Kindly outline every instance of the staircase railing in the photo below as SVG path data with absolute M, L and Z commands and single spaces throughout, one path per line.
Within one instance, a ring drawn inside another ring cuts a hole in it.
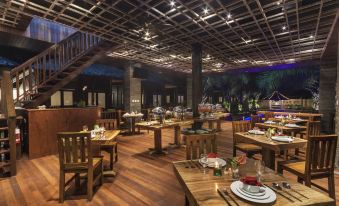
M 19 102 L 31 100 L 34 95 L 38 93 L 38 89 L 45 85 L 47 81 L 54 79 L 68 67 L 78 59 L 100 43 L 100 38 L 86 33 L 77 32 L 57 44 L 54 45 L 32 58 L 22 64 L 11 70 L 11 76 L 13 84 L 13 94 L 14 102 Z

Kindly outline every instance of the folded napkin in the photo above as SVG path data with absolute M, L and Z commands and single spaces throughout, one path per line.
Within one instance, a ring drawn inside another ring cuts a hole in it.
M 242 178 L 241 177 L 241 182 L 243 182 L 245 184 L 255 186 L 263 186 L 262 183 L 258 182 L 256 177 L 251 176 L 247 176 Z
M 208 158 L 217 158 L 218 156 L 218 154 L 216 153 L 208 153 L 207 157 L 208 155 Z

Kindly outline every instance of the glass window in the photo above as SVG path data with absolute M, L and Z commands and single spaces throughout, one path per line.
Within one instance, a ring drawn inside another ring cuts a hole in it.
M 167 95 L 166 98 L 166 103 L 171 103 L 170 99 L 170 95 Z
M 98 106 L 105 108 L 105 93 L 98 93 Z
M 73 91 L 63 91 L 64 99 L 64 106 L 73 106 Z
M 55 92 L 51 97 L 51 106 L 56 107 L 62 106 L 61 105 L 61 92 L 59 91 Z

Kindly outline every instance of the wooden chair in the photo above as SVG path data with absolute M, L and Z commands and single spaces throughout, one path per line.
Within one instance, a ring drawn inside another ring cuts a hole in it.
M 109 167 L 110 165 L 110 170 L 113 170 L 114 162 L 117 162 L 118 160 L 118 143 L 114 141 L 112 141 L 110 142 L 105 144 L 101 144 L 100 147 L 100 151 L 102 151 L 107 152 L 110 156 L 110 162 Z M 96 121 L 96 125 L 97 124 L 101 127 L 105 127 L 106 130 L 113 130 L 117 128 L 117 120 L 115 119 L 99 119 L 97 120 Z
M 242 132 L 246 132 L 250 130 L 251 129 L 251 125 L 249 121 L 232 121 L 233 137 L 233 155 L 235 158 L 236 154 L 236 150 L 239 150 L 247 154 L 246 155 L 246 156 L 251 157 L 255 154 L 260 153 L 261 151 L 261 147 L 257 146 L 257 145 L 245 143 L 237 142 L 235 137 L 235 133 Z
M 272 112 L 268 111 L 264 113 L 265 122 L 266 121 L 270 119 L 270 118 L 274 118 L 274 112 Z
M 92 153 L 91 134 L 88 132 L 70 132 L 66 133 L 57 133 L 58 141 L 58 145 L 60 168 L 59 198 L 60 203 L 64 202 L 65 192 L 65 188 L 74 178 L 76 187 L 80 188 L 80 173 L 87 173 L 87 197 L 89 201 L 92 199 L 93 193 L 93 186 L 98 182 L 102 185 L 103 179 L 103 167 L 102 158 L 92 157 Z M 69 180 L 65 183 L 65 173 L 75 173 L 75 175 Z
M 200 155 L 205 153 L 207 154 L 213 152 L 213 153 L 217 153 L 216 140 L 216 134 L 203 134 L 199 135 L 187 135 L 184 137 L 186 140 L 186 159 L 189 160 L 196 159 L 200 158 Z
M 309 136 L 306 154 L 306 161 L 290 162 L 291 161 L 282 162 L 278 164 L 278 172 L 282 174 L 284 170 L 288 171 L 294 174 L 298 177 L 298 181 L 300 182 L 304 181 L 306 186 L 311 187 L 311 184 L 329 193 L 329 196 L 335 200 L 335 192 L 334 173 L 337 139 L 337 135 L 319 135 L 317 136 Z M 322 178 L 328 178 L 328 190 L 322 187 L 311 182 L 311 180 L 316 179 L 320 179 Z
M 304 131 L 300 132 L 301 138 L 308 139 L 309 136 L 313 136 L 320 135 L 321 122 L 319 121 L 308 121 L 306 127 L 306 131 Z
M 261 123 L 262 121 L 262 120 L 261 116 L 257 115 L 251 115 L 251 122 L 250 120 L 251 125 L 251 129 L 253 129 L 254 128 L 256 123 Z

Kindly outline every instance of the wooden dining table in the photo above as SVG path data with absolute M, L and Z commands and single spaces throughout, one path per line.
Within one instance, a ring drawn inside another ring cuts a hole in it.
M 274 170 L 275 168 L 275 153 L 277 153 L 281 151 L 285 151 L 291 149 L 296 149 L 305 147 L 308 141 L 300 138 L 294 138 L 293 142 L 282 142 L 274 141 L 270 139 L 267 138 L 266 135 L 258 135 L 250 134 L 247 132 L 238 132 L 240 133 L 235 133 L 235 137 L 237 142 L 241 142 L 254 144 L 259 146 L 262 147 L 262 158 L 265 163 L 266 166 Z
M 100 146 L 104 144 L 108 144 L 112 142 L 112 141 L 116 141 L 116 137 L 120 134 L 121 130 L 106 130 L 103 136 L 97 135 L 91 139 L 92 145 L 92 152 L 93 156 L 101 156 Z M 105 177 L 109 177 L 116 176 L 116 171 L 112 170 L 106 170 L 102 172 Z
M 196 122 L 200 122 L 204 123 L 207 122 L 208 124 L 208 128 L 211 129 L 216 129 L 216 131 L 221 131 L 221 122 L 222 122 L 224 118 L 228 117 L 231 114 L 227 113 L 217 112 L 219 113 L 213 113 L 213 117 L 207 118 L 194 118 L 195 123 Z
M 267 129 L 271 128 L 280 129 L 284 132 L 282 133 L 291 134 L 293 136 L 295 136 L 295 134 L 306 130 L 306 126 L 292 127 L 282 126 L 278 124 L 259 123 L 256 123 L 255 126 L 260 128 L 263 129 Z
M 185 193 L 186 199 L 190 206 L 227 206 L 228 204 L 218 192 L 217 188 L 226 188 L 229 194 L 225 197 L 232 206 L 241 205 L 239 206 L 260 205 L 264 204 L 259 204 L 252 203 L 238 197 L 230 191 L 230 186 L 233 181 L 232 175 L 223 173 L 223 176 L 213 176 L 213 170 L 210 168 L 208 172 L 204 173 L 202 168 L 197 161 L 178 161 L 173 163 L 174 171 L 177 178 Z M 296 192 L 288 191 L 295 197 L 291 197 L 285 189 L 279 192 L 280 194 L 276 193 L 277 197 L 276 201 L 270 204 L 266 204 L 263 205 L 285 206 L 304 206 L 308 205 L 327 206 L 331 206 L 335 205 L 335 201 L 326 195 L 315 190 L 298 183 L 294 180 L 290 180 L 276 173 L 272 170 L 266 167 L 262 176 L 262 183 L 271 186 L 273 182 L 278 182 L 280 183 L 284 181 L 288 182 L 293 190 L 298 191 Z M 246 164 L 240 166 L 239 171 L 240 176 L 256 176 L 254 161 L 253 159 L 248 159 Z M 187 163 L 194 164 L 195 168 L 187 167 Z
M 174 130 L 174 145 L 178 146 L 179 148 L 181 145 L 181 141 L 180 137 L 181 133 L 181 126 L 184 126 L 193 124 L 193 121 L 189 120 L 184 120 L 182 121 L 170 121 L 163 123 L 165 124 L 161 124 L 158 122 L 154 121 L 148 122 L 144 122 L 136 123 L 136 127 L 140 129 L 150 130 L 154 132 L 154 149 L 150 149 L 153 150 L 149 153 L 152 155 L 154 154 L 161 155 L 168 153 L 162 149 L 162 130 L 165 129 L 173 128 Z

